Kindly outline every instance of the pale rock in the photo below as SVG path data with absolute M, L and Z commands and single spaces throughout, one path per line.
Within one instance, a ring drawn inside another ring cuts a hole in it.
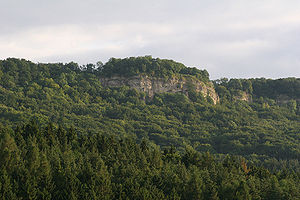
M 194 88 L 196 92 L 201 92 L 204 97 L 210 96 L 215 105 L 219 101 L 219 97 L 215 91 L 214 87 L 212 82 L 205 83 L 195 78 L 187 76 L 182 75 L 181 77 L 163 78 L 152 77 L 144 75 L 139 76 L 125 77 L 117 76 L 109 77 L 101 77 L 100 80 L 104 87 L 115 87 L 128 86 L 136 89 L 140 91 L 144 92 L 151 98 L 157 93 L 161 93 L 168 92 L 173 93 L 180 92 L 188 95 L 188 91 L 190 87 Z

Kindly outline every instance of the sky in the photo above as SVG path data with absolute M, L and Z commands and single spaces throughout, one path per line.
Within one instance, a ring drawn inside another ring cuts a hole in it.
M 300 77 L 300 0 L 170 0 L 52 0 L 0 0 L 0 59 L 5 59 L 9 57 L 23 58 L 35 62 L 61 62 L 65 63 L 73 61 L 81 64 L 94 63 L 98 61 L 107 62 L 110 57 L 120 58 L 149 55 L 155 57 L 170 59 L 180 62 L 190 67 L 209 70 L 211 79 L 226 78 L 251 78 L 262 77 L 269 78 Z

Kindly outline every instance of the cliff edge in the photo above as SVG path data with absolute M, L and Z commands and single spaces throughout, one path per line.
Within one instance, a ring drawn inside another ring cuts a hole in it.
M 192 89 L 196 92 L 200 92 L 205 97 L 209 96 L 213 101 L 215 105 L 219 101 L 219 97 L 214 88 L 213 84 L 210 82 L 205 83 L 201 81 L 194 78 L 190 77 L 181 76 L 180 78 L 176 77 L 166 78 L 153 77 L 145 75 L 138 75 L 140 76 L 125 77 L 119 76 L 105 77 L 101 77 L 100 80 L 104 87 L 115 87 L 128 86 L 130 87 L 146 93 L 147 96 L 151 98 L 157 93 L 161 93 L 168 92 L 175 93 L 180 92 L 185 94 L 188 96 L 189 91 Z

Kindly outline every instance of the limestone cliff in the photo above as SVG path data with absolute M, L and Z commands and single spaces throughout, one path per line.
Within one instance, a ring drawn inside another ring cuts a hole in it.
M 162 78 L 152 77 L 145 75 L 139 75 L 141 76 L 125 77 L 115 76 L 110 78 L 104 77 L 100 78 L 101 83 L 105 87 L 113 87 L 128 86 L 136 89 L 140 91 L 144 92 L 151 98 L 155 93 L 174 92 L 172 93 L 181 92 L 188 95 L 188 92 L 191 87 L 197 92 L 201 92 L 205 98 L 209 95 L 215 104 L 219 101 L 219 97 L 215 91 L 213 84 L 211 82 L 205 83 L 197 79 L 190 77 L 186 76 L 167 78 L 166 79 Z

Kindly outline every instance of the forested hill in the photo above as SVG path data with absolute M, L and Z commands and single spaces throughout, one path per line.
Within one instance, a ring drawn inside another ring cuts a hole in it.
M 217 88 L 219 95 L 226 99 L 230 98 L 233 94 L 237 95 L 242 92 L 245 92 L 252 97 L 256 99 L 260 98 L 263 99 L 263 98 L 276 101 L 278 103 L 287 103 L 290 101 L 300 101 L 300 78 L 285 78 L 273 80 L 273 79 L 258 78 L 256 79 L 232 79 L 228 80 L 227 78 L 223 78 L 215 81 L 215 84 Z
M 106 63 L 89 64 L 81 66 L 75 63 L 35 63 L 21 59 L 10 58 L 0 61 L 0 153 L 1 157 L 0 166 L 1 181 L 0 186 L 1 199 L 21 198 L 26 199 L 71 199 L 94 199 L 101 194 L 108 199 L 210 199 L 295 199 L 299 198 L 300 148 L 300 80 L 295 78 L 273 80 L 269 79 L 223 79 L 210 82 L 208 71 L 187 67 L 175 61 L 146 57 L 120 59 L 112 58 Z M 211 85 L 220 98 L 216 104 L 207 96 L 195 89 L 192 80 L 185 93 L 179 92 L 155 93 L 152 98 L 148 98 L 146 93 L 126 85 L 117 87 L 104 86 L 100 79 L 104 77 L 109 78 L 118 77 L 147 76 L 167 80 L 174 78 L 196 80 Z M 58 188 L 64 188 L 63 193 Z
M 123 59 L 111 58 L 105 65 L 101 65 L 102 62 L 98 63 L 98 68 L 96 68 L 100 71 L 100 75 L 105 77 L 116 76 L 125 76 L 127 77 L 144 74 L 146 75 L 158 77 L 169 77 L 179 75 L 189 75 L 194 76 L 200 79 L 205 82 L 209 81 L 209 73 L 205 70 L 200 70 L 195 67 L 191 68 L 187 67 L 180 63 L 170 60 L 165 59 L 153 58 L 150 56 L 146 56 L 144 57 L 132 57 Z

